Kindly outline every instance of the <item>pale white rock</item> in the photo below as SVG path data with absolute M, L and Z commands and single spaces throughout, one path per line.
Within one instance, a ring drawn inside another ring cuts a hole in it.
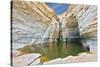
M 97 55 L 95 54 L 83 54 L 85 53 L 81 54 L 75 58 L 78 62 L 93 62 L 97 61 Z
M 32 64 L 31 62 L 30 66 L 34 65 L 38 65 L 42 62 L 40 62 L 40 58 L 36 59 Z
M 52 31 L 52 29 L 54 33 L 55 29 L 56 28 L 52 27 L 56 25 L 54 24 L 50 27 L 49 27 L 51 23 L 57 23 L 59 18 L 56 16 L 55 12 L 44 3 L 42 2 L 37 2 L 29 1 L 27 2 L 23 1 L 13 1 L 12 7 L 13 5 L 12 13 L 13 11 L 12 18 L 12 31 L 13 41 L 11 42 L 13 42 L 12 46 L 13 44 L 13 49 L 16 49 L 21 48 L 29 44 L 30 46 L 30 44 L 34 45 L 35 44 L 49 41 L 50 40 L 44 41 L 47 39 L 45 38 L 49 38 L 51 36 L 50 34 Z
M 71 21 L 73 20 L 69 19 L 74 16 L 71 15 L 75 14 L 74 15 L 76 19 L 77 24 L 78 22 L 78 28 L 80 36 L 82 36 L 82 44 L 85 49 L 87 49 L 87 46 L 89 46 L 91 52 L 95 52 L 96 54 L 97 50 L 97 42 L 96 44 L 97 40 L 97 6 L 93 5 L 75 5 L 77 6 L 70 5 L 68 11 L 65 13 L 63 14 L 66 14 L 66 17 L 63 19 L 72 20 L 70 21 L 66 21 L 64 22 L 71 23 Z M 73 7 L 73 9 L 69 9 L 72 8 Z M 69 24 L 68 26 L 70 26 Z M 71 35 L 72 37 L 72 34 Z
M 93 62 L 97 61 L 97 55 L 95 54 L 82 53 L 77 56 L 69 56 L 65 58 L 64 57 L 62 63 L 74 63 L 87 62 Z
M 34 61 L 39 57 L 42 55 L 39 54 L 27 54 L 13 58 L 13 66 L 19 67 L 20 66 L 26 66 L 30 64 Z
M 61 63 L 74 63 L 78 61 L 76 59 L 75 61 L 75 56 L 69 56 L 65 58 L 63 58 L 63 62 Z

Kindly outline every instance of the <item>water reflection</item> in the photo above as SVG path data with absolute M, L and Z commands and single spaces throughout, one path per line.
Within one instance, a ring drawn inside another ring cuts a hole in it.
M 40 52 L 38 49 L 38 53 L 40 53 L 44 56 L 46 56 L 50 59 L 48 60 L 54 59 L 59 57 L 64 58 L 62 57 L 66 57 L 70 55 L 74 55 L 74 56 L 82 52 L 85 52 L 87 50 L 84 50 L 81 44 L 82 43 L 76 42 L 58 42 L 60 43 L 56 42 L 46 42 L 48 43 L 41 44 L 40 48 L 41 46 Z
M 81 39 L 75 39 L 71 41 L 67 41 L 63 42 L 65 41 L 60 42 L 62 41 L 56 42 L 45 42 L 47 43 L 33 45 L 29 47 L 26 46 L 26 47 L 19 49 L 25 53 L 26 50 L 26 53 L 39 53 L 43 56 L 48 57 L 49 60 L 55 59 L 60 57 L 61 58 L 68 57 L 66 56 L 73 55 L 74 56 L 82 52 L 86 52 L 87 51 L 83 49 L 82 44 L 78 41 Z

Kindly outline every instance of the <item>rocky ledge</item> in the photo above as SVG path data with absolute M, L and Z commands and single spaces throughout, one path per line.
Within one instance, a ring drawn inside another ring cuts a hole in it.
M 36 65 L 40 63 L 39 57 L 42 55 L 35 53 L 33 54 L 26 54 L 15 57 L 12 59 L 12 65 L 15 67 L 25 66 L 30 65 Z
M 81 53 L 76 56 L 70 56 L 63 58 L 57 58 L 46 62 L 42 63 L 40 59 L 41 59 L 41 55 L 36 53 L 31 54 L 33 53 L 30 54 L 26 54 L 18 56 L 14 57 L 13 60 L 13 66 L 16 67 L 21 66 L 25 66 L 38 65 L 42 65 L 55 64 L 59 64 L 63 63 L 61 64 L 74 63 L 87 62 L 91 62 L 89 61 L 93 62 L 97 61 L 96 57 L 97 59 L 97 55 L 92 53 Z M 19 53 L 17 54 L 19 55 Z M 17 52 L 18 52 L 18 51 L 17 50 Z

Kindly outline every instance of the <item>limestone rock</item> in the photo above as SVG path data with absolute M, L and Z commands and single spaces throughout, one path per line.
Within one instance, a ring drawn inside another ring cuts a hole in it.
M 56 39 L 58 35 L 60 29 L 59 22 L 61 23 L 62 31 L 63 38 L 67 38 L 70 40 L 74 39 L 75 40 L 74 38 L 80 38 L 82 43 L 83 47 L 85 47 L 86 50 L 88 45 L 89 46 L 89 50 L 92 52 L 96 53 L 97 47 L 96 49 L 97 43 L 96 44 L 97 40 L 97 7 L 94 5 L 76 5 L 71 4 L 66 12 L 59 16 L 57 16 L 53 10 L 49 8 L 46 4 L 41 2 L 25 1 L 13 1 L 12 4 L 12 35 L 13 39 L 12 43 L 13 45 L 13 49 L 18 49 L 23 47 L 27 45 L 32 45 L 32 46 L 36 44 L 47 42 L 51 42 L 56 41 Z M 44 65 L 49 64 L 57 64 L 64 63 L 83 62 L 96 61 L 97 57 L 96 54 L 93 54 L 83 53 L 76 56 L 69 56 L 65 58 L 59 58 L 43 63 Z M 13 61 L 13 65 L 17 67 L 20 66 L 35 65 L 40 64 L 40 58 L 38 58 L 42 55 L 38 54 L 26 54 L 19 56 L 21 52 L 15 51 L 13 57 L 14 55 Z M 36 48 L 41 46 L 37 45 Z M 71 38 L 73 39 L 70 39 Z
M 87 62 L 93 62 L 97 61 L 97 55 L 95 54 L 82 53 L 77 56 L 69 56 L 65 58 L 61 59 L 63 60 L 62 63 L 74 63 Z
M 68 36 L 65 37 L 69 37 L 70 34 L 71 37 L 75 37 L 75 36 L 81 39 L 78 40 L 82 39 L 81 40 L 81 44 L 82 43 L 84 48 L 85 48 L 86 50 L 89 45 L 89 49 L 91 52 L 95 52 L 96 54 L 97 49 L 96 51 L 97 47 L 96 49 L 97 45 L 96 47 L 97 43 L 96 44 L 97 40 L 97 6 L 95 5 L 76 5 L 70 4 L 69 7 L 68 11 L 62 14 L 65 14 L 61 16 L 64 16 L 65 21 L 64 21 L 66 25 L 65 28 L 66 29 L 68 30 L 63 31 L 66 32 L 65 31 L 69 33 L 67 33 L 63 34 Z M 77 27 L 77 30 L 76 30 L 73 28 Z M 71 32 L 70 28 L 72 28 L 73 29 Z M 79 36 L 75 34 L 79 33 Z
M 40 54 L 27 54 L 13 58 L 13 66 L 15 67 L 22 66 L 26 66 L 31 64 L 41 56 Z M 36 64 L 35 62 L 34 64 Z M 38 63 L 38 62 L 37 61 L 37 63 Z
M 77 62 L 77 59 L 76 61 L 74 56 L 69 56 L 65 58 L 63 58 L 63 62 L 61 63 L 73 63 Z
M 39 57 L 38 59 L 36 59 L 32 64 L 31 62 L 30 66 L 37 65 L 41 64 L 40 59 Z
M 51 9 L 44 3 L 40 2 L 26 1 L 13 1 L 12 4 L 13 8 L 12 6 L 12 29 L 13 43 L 12 43 L 13 45 L 13 49 L 16 49 L 24 47 L 26 45 L 30 44 L 30 42 L 32 42 L 31 44 L 33 44 L 34 41 L 34 43 L 42 39 L 48 38 L 50 35 L 47 33 L 51 33 L 47 31 L 46 36 L 45 33 L 50 23 L 53 23 L 58 22 L 59 19 L 58 18 L 55 14 L 55 12 Z M 49 29 L 48 29 L 49 31 L 51 30 Z

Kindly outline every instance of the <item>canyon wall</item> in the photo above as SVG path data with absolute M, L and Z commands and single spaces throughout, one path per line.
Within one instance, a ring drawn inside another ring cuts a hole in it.
M 38 2 L 26 1 L 28 2 L 22 1 L 13 1 L 12 4 L 12 36 L 12 42 L 14 49 L 16 49 L 22 47 L 26 45 L 32 45 L 47 42 L 53 42 L 57 39 L 59 34 L 58 34 L 60 30 L 60 25 L 61 27 L 62 34 L 63 38 L 63 41 L 81 41 L 81 44 L 82 42 L 84 48 L 89 50 L 93 52 L 96 52 L 96 48 L 97 44 L 96 45 L 97 39 L 97 7 L 94 5 L 80 5 L 74 4 L 76 5 L 71 4 L 69 5 L 68 10 L 64 12 L 64 13 L 60 15 L 56 15 L 56 14 L 53 9 L 49 8 L 45 3 Z
M 78 6 L 75 8 L 79 8 L 80 7 L 80 9 L 76 11 L 76 15 L 75 13 L 76 17 L 77 21 L 78 19 L 78 27 L 80 32 L 80 36 L 82 36 L 83 47 L 84 46 L 85 47 L 89 46 L 91 52 L 97 52 L 97 6 L 93 5 L 88 5 L 86 6 L 82 5 L 84 6 Z
M 12 42 L 14 49 L 16 49 L 24 46 L 29 44 L 33 44 L 45 41 L 47 40 L 47 41 L 50 39 L 50 41 L 53 41 L 49 38 L 51 38 L 53 38 L 49 36 L 52 35 L 54 35 L 53 37 L 56 37 L 54 34 L 54 33 L 51 32 L 55 31 L 56 33 L 57 29 L 55 27 L 57 27 L 57 24 L 59 20 L 59 18 L 58 18 L 53 10 L 49 8 L 48 7 L 45 3 L 36 2 L 28 1 L 13 1 L 12 4 L 13 8 L 12 6 Z M 55 25 L 56 23 L 56 26 Z
M 65 12 L 63 16 L 66 18 L 64 18 L 66 23 L 65 22 L 66 26 L 64 27 L 68 27 L 72 25 L 74 26 L 70 27 L 74 30 L 71 31 L 72 34 L 71 35 L 69 31 L 65 31 L 69 33 L 70 34 L 66 34 L 69 36 L 70 35 L 73 37 L 77 36 L 74 34 L 78 32 L 79 32 L 79 36 L 83 45 L 83 46 L 85 49 L 89 48 L 87 49 L 93 52 L 96 52 L 97 50 L 97 6 L 93 5 L 79 5 L 75 4 L 77 5 L 71 5 L 69 6 L 69 10 L 66 12 Z M 69 30 L 71 29 L 67 28 L 65 29 L 69 29 Z M 75 29 L 76 27 L 77 29 L 76 31 Z M 70 19 L 71 18 L 73 19 Z M 76 36 L 73 36 L 74 35 Z

